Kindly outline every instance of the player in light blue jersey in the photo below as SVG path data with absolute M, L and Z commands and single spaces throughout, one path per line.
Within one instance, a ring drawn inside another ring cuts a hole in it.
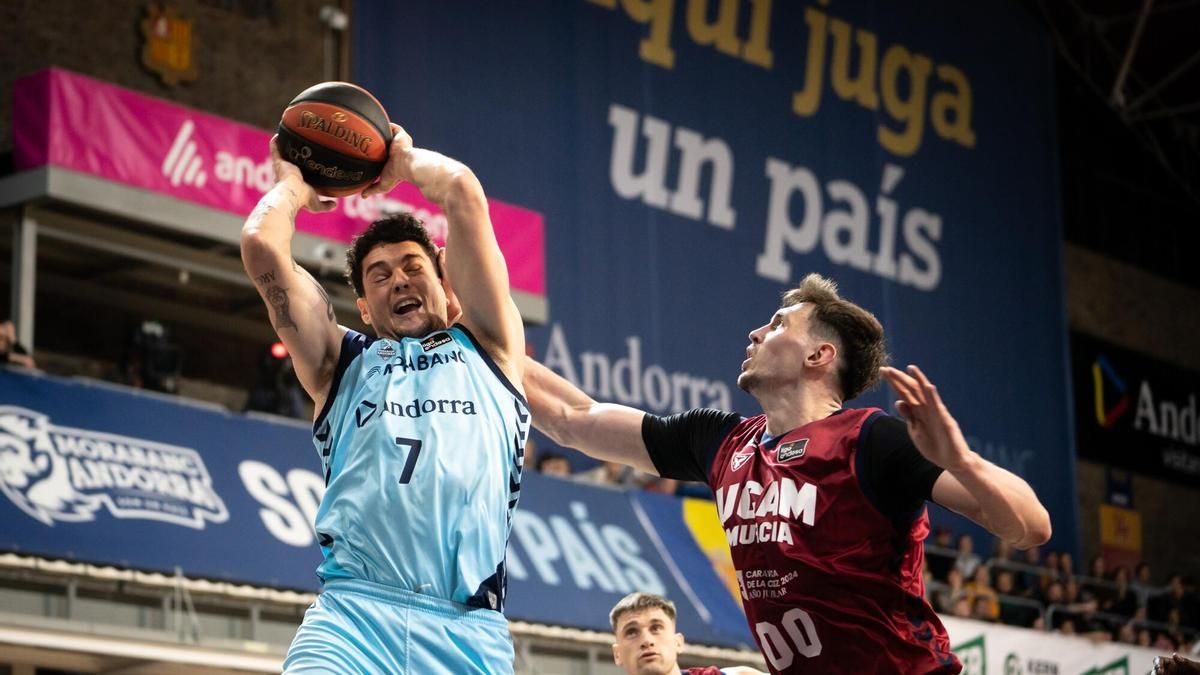
M 315 401 L 314 440 L 322 461 L 326 488 L 314 525 L 325 557 L 317 572 L 324 590 L 306 614 L 285 660 L 285 673 L 512 673 L 514 654 L 503 611 L 506 546 L 518 493 L 529 416 L 521 385 L 524 350 L 523 323 L 510 296 L 506 263 L 496 242 L 481 184 L 467 167 L 436 152 L 415 148 L 405 130 L 393 124 L 395 135 L 383 175 L 363 195 L 380 194 L 407 180 L 444 211 L 449 222 L 445 250 L 437 250 L 419 222 L 407 214 L 378 221 L 361 234 L 347 253 L 347 276 L 358 296 L 358 307 L 375 338 L 338 326 L 330 300 L 318 282 L 293 261 L 290 250 L 295 218 L 301 207 L 316 212 L 332 209 L 305 183 L 297 167 L 281 159 L 273 141 L 271 149 L 277 182 L 246 221 L 241 238 L 243 264 L 268 307 L 272 325 L 291 353 L 300 382 Z

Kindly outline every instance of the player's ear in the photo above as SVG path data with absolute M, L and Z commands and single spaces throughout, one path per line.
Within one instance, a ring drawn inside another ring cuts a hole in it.
M 674 636 L 677 651 L 682 651 L 685 643 L 684 637 L 682 633 L 677 632 Z
M 438 249 L 436 262 L 438 269 L 440 281 L 447 300 L 447 325 L 454 325 L 461 318 L 462 312 L 462 306 L 455 293 L 448 277 L 445 258 L 447 250 L 443 247 Z
M 611 645 L 614 662 L 618 667 L 622 666 L 617 643 L 614 643 Z
M 368 306 L 364 298 L 360 297 L 356 299 L 357 309 L 359 309 L 362 321 L 368 325 L 372 325 Z
M 435 262 L 437 266 L 438 276 L 444 280 L 446 276 L 446 251 L 445 247 L 439 247 L 437 250 L 436 258 Z
M 830 342 L 820 342 L 815 346 L 813 350 L 806 359 L 806 365 L 813 367 L 819 367 L 831 364 L 837 359 L 837 346 Z

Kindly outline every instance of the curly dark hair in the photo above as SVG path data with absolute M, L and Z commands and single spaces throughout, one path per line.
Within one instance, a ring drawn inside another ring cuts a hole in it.
M 354 238 L 346 252 L 346 265 L 345 276 L 347 281 L 354 289 L 358 297 L 364 297 L 362 261 L 377 246 L 408 241 L 413 241 L 420 245 L 434 264 L 440 279 L 443 270 L 437 264 L 437 248 L 433 243 L 421 221 L 410 214 L 403 213 L 389 216 L 375 221 L 365 230 Z
M 808 274 L 798 287 L 786 292 L 783 297 L 783 306 L 787 307 L 806 302 L 814 307 L 810 324 L 812 333 L 817 337 L 837 341 L 842 362 L 838 369 L 838 377 L 844 401 L 853 399 L 875 387 L 879 380 L 879 369 L 888 362 L 882 325 L 873 314 L 850 301 L 839 296 L 836 282 L 816 274 Z

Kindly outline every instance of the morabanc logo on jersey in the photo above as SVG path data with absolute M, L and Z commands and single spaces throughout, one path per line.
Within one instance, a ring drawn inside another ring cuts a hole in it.
M 228 510 L 212 485 L 212 480 L 200 455 L 195 450 L 142 439 L 50 424 L 50 418 L 36 411 L 12 406 L 0 406 L 0 491 L 29 516 L 51 527 L 56 522 L 87 522 L 95 520 L 97 511 L 104 507 L 114 518 L 155 520 L 202 530 L 207 522 L 220 523 L 228 520 Z

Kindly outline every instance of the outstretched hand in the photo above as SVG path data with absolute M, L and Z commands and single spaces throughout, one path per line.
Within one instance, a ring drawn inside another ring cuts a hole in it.
M 910 436 L 918 449 L 929 461 L 944 469 L 954 469 L 967 455 L 969 448 L 956 421 L 942 401 L 935 387 L 915 364 L 907 367 L 907 373 L 891 367 L 884 367 L 879 370 L 899 398 L 896 402 L 896 409 L 906 421 Z
M 276 184 L 282 183 L 288 180 L 290 185 L 301 190 L 296 196 L 301 206 L 314 213 L 327 212 L 337 207 L 336 199 L 322 199 L 311 185 L 305 182 L 299 167 L 283 158 L 278 147 L 278 138 L 276 134 L 270 141 L 270 156 Z
M 387 161 L 378 181 L 365 188 L 362 193 L 362 197 L 368 197 L 389 192 L 401 182 L 411 180 L 411 171 L 409 165 L 409 154 L 413 147 L 413 142 L 411 137 L 399 124 L 391 123 L 390 126 L 393 133 L 393 137 L 390 143 Z

